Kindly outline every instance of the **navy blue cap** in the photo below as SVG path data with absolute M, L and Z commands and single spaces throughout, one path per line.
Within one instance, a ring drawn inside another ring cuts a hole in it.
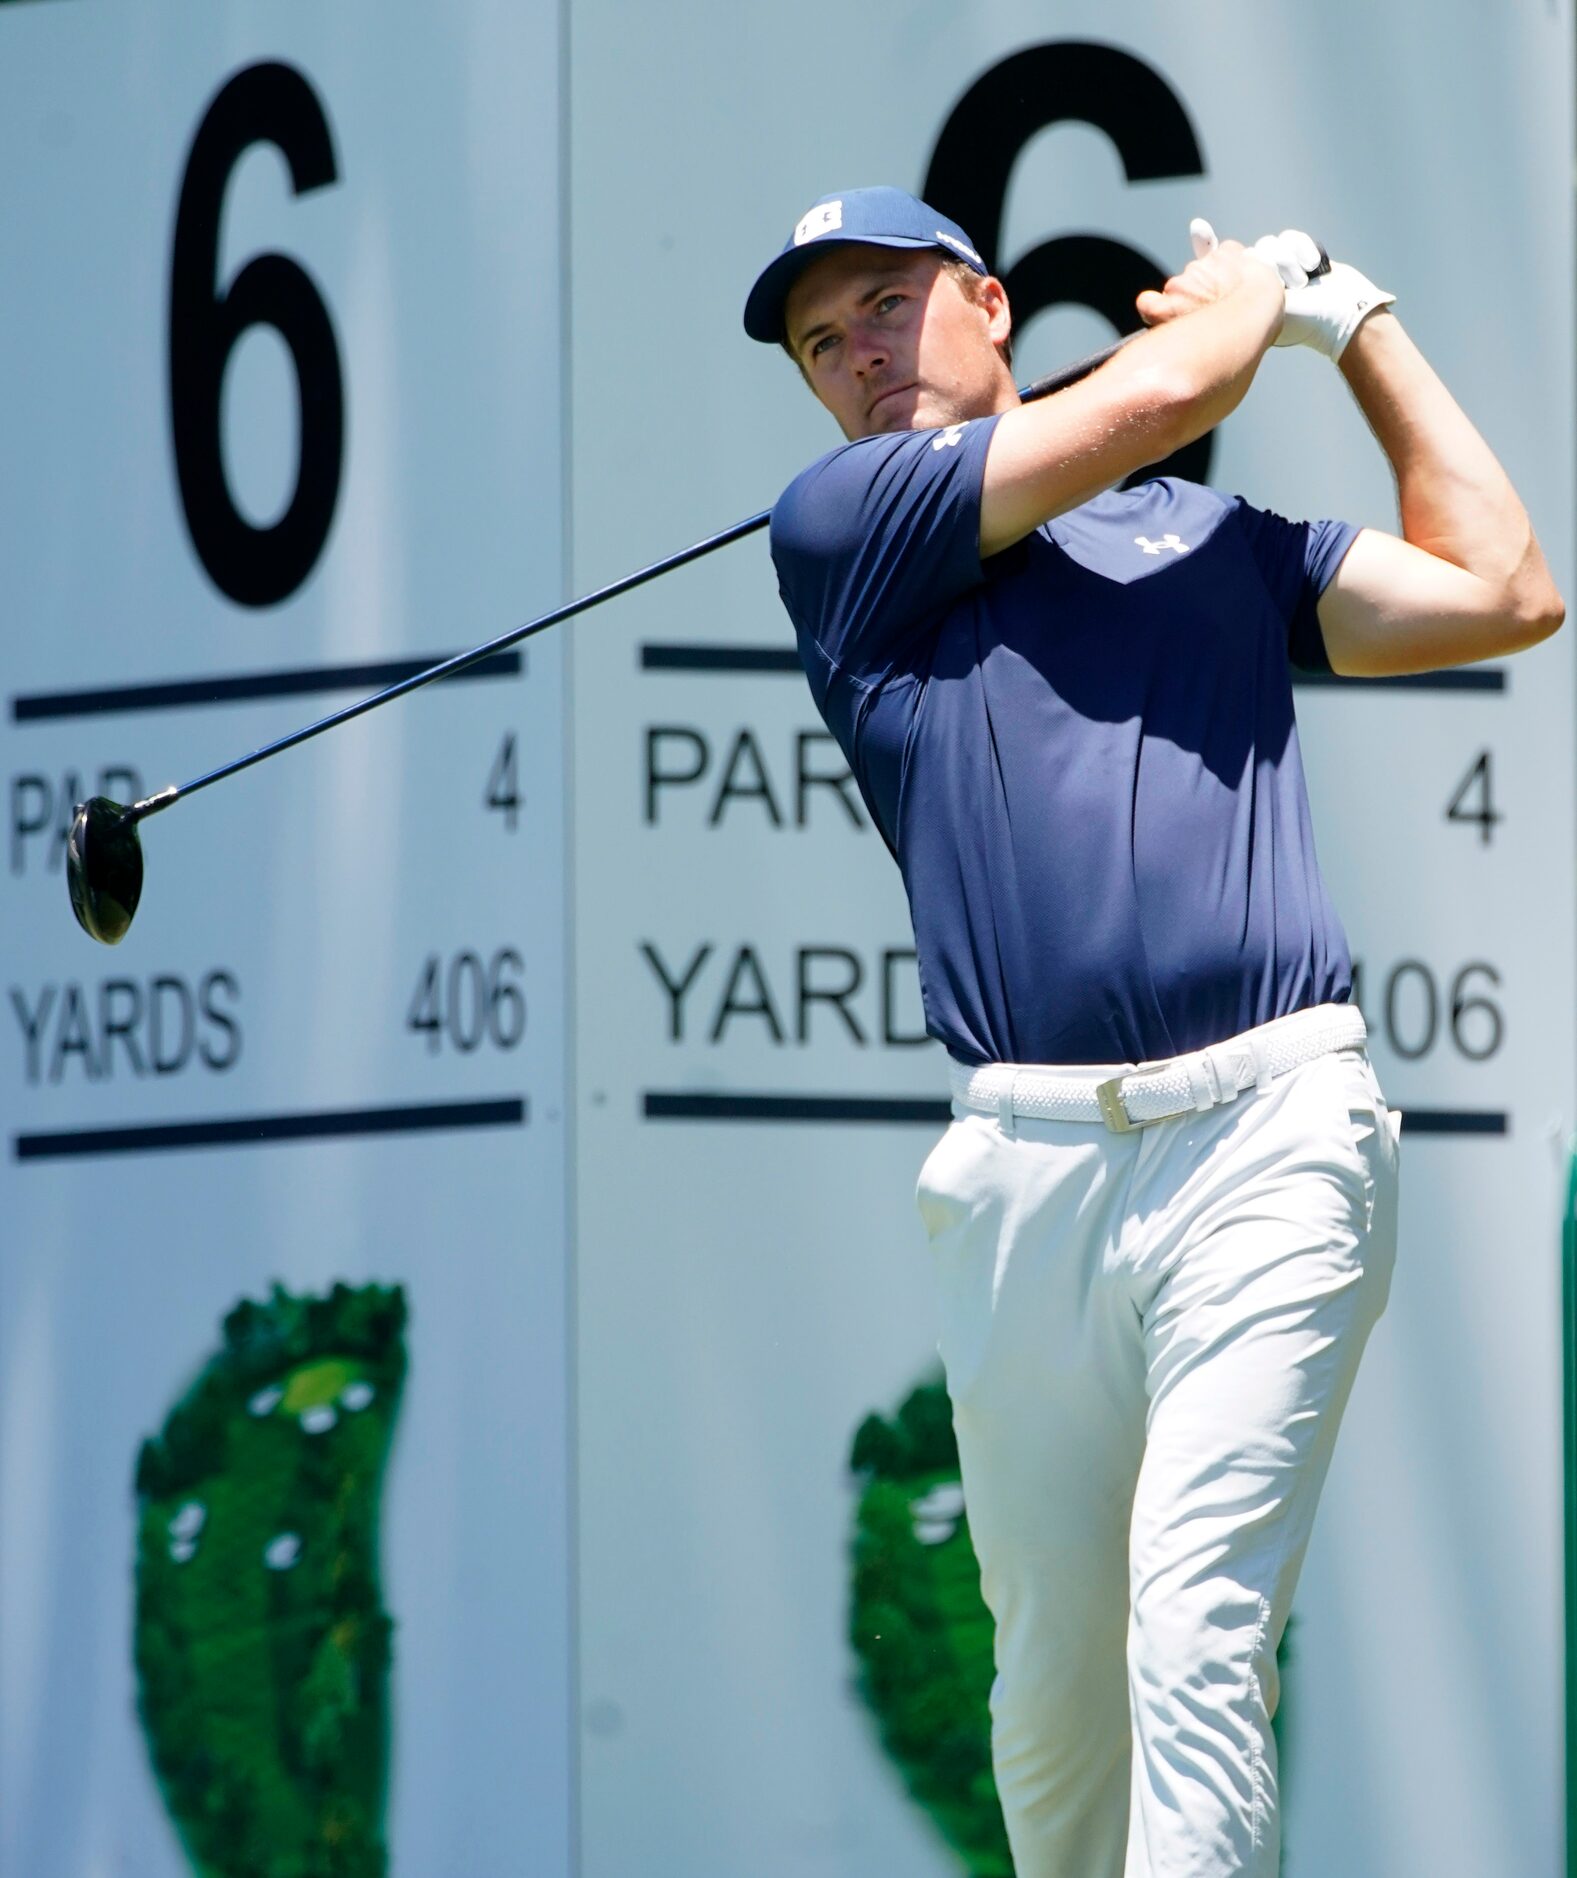
M 908 193 L 892 187 L 867 187 L 822 197 L 801 218 L 780 253 L 762 270 L 749 294 L 744 311 L 744 327 L 750 338 L 773 345 L 783 340 L 785 301 L 795 280 L 827 247 L 862 244 L 902 249 L 940 248 L 984 276 L 990 271 L 959 225 Z

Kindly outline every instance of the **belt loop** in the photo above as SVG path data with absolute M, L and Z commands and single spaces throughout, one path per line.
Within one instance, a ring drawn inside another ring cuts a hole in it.
M 1003 1083 L 999 1087 L 997 1095 L 997 1109 L 999 1126 L 1005 1135 L 1013 1138 L 1016 1134 L 1014 1115 L 1014 1089 L 1017 1073 L 1009 1071 Z
M 1263 1093 L 1269 1088 L 1272 1078 L 1268 1046 L 1259 1028 L 1248 1032 L 1246 1039 L 1253 1059 L 1255 1071 L 1255 1084 L 1258 1092 Z
M 1202 1113 L 1212 1109 L 1220 1099 L 1207 1052 L 1201 1052 L 1183 1059 L 1192 1096 L 1194 1111 Z

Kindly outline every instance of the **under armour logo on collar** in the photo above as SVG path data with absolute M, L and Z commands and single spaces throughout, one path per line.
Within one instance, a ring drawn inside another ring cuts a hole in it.
M 1175 533 L 1168 532 L 1158 541 L 1152 541 L 1144 535 L 1135 536 L 1134 541 L 1146 555 L 1158 555 L 1168 548 L 1179 554 L 1189 552 L 1189 546 Z
M 966 426 L 963 422 L 948 427 L 932 440 L 932 450 L 939 451 L 950 446 L 956 446 L 959 442 Z

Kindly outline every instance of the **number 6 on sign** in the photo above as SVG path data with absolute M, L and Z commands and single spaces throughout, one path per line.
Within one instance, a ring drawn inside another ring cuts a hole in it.
M 341 478 L 344 420 L 340 358 L 329 313 L 314 282 L 298 263 L 276 252 L 253 256 L 223 292 L 216 285 L 223 207 L 230 178 L 244 154 L 259 142 L 273 144 L 286 159 L 297 196 L 338 180 L 333 145 L 323 106 L 301 72 L 270 62 L 241 70 L 218 93 L 195 135 L 181 189 L 173 244 L 169 333 L 169 379 L 174 453 L 182 503 L 194 547 L 211 580 L 231 599 L 252 608 L 277 604 L 301 587 L 322 552 L 335 512 Z M 291 351 L 297 376 L 300 413 L 299 456 L 294 492 L 285 513 L 270 526 L 256 527 L 238 512 L 225 469 L 220 403 L 227 363 L 242 336 L 254 326 L 272 327 Z

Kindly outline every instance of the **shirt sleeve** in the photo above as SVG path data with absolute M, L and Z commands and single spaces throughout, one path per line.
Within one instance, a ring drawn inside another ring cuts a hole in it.
M 984 579 L 979 553 L 980 504 L 985 462 L 995 416 L 949 427 L 861 439 L 821 458 L 790 485 L 772 512 L 771 549 L 783 600 L 796 626 L 843 672 L 866 683 L 881 678 L 904 643 L 936 620 L 947 606 Z
M 1360 530 L 1355 524 L 1337 521 L 1290 522 L 1276 514 L 1239 502 L 1239 518 L 1261 574 L 1277 608 L 1287 623 L 1290 663 L 1303 670 L 1329 672 L 1331 668 L 1316 610 L 1318 601 Z

